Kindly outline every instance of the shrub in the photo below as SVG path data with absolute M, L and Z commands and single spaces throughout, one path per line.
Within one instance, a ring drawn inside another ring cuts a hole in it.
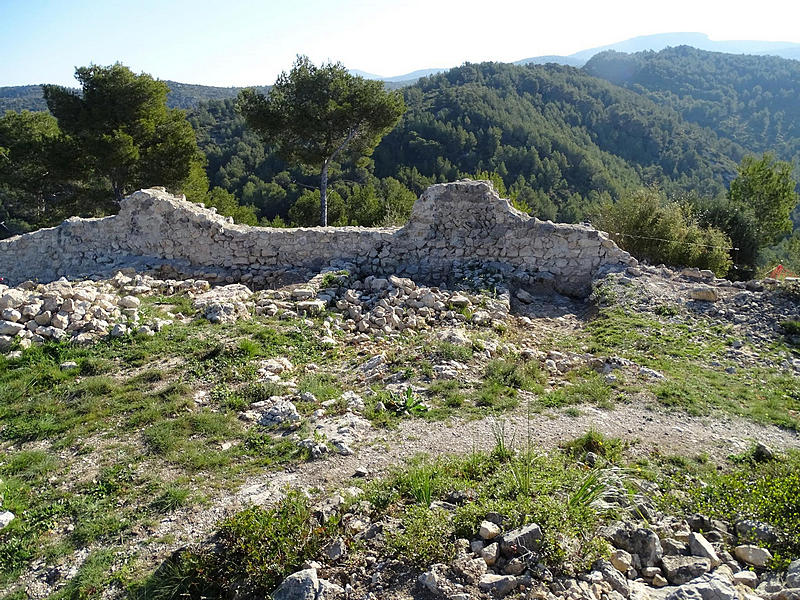
M 245 580 L 252 596 L 259 594 L 266 596 L 287 576 L 298 569 L 307 560 L 311 560 L 330 538 L 329 533 L 335 529 L 336 522 L 319 523 L 312 515 L 309 499 L 300 492 L 293 490 L 275 507 L 269 510 L 254 506 L 236 514 L 223 522 L 218 535 L 218 550 L 210 560 L 208 578 L 212 581 L 225 582 L 225 587 L 231 587 Z
M 453 558 L 455 553 L 455 538 L 452 520 L 449 514 L 442 510 L 429 510 L 427 506 L 415 505 L 407 508 L 403 520 L 403 528 L 398 531 L 389 531 L 386 536 L 387 544 L 399 558 L 405 559 L 419 567 L 426 568 L 432 563 L 447 562 Z
M 599 228 L 609 232 L 610 237 L 620 246 L 638 258 L 654 264 L 662 263 L 677 266 L 689 266 L 712 270 L 719 276 L 725 276 L 732 264 L 729 252 L 731 245 L 730 238 L 720 230 L 713 227 L 701 227 L 692 205 L 686 202 L 668 198 L 656 188 L 643 189 L 623 197 L 615 203 L 605 202 L 592 220 Z
M 692 501 L 690 509 L 712 517 L 734 522 L 748 518 L 769 524 L 779 532 L 776 542 L 763 542 L 781 562 L 781 558 L 797 558 L 800 554 L 800 452 L 795 451 L 782 458 L 766 462 L 743 461 L 734 471 L 721 474 L 712 474 L 704 486 L 695 486 L 689 489 Z
M 567 454 L 576 458 L 583 459 L 588 452 L 592 452 L 607 459 L 609 462 L 616 463 L 621 460 L 624 447 L 623 442 L 618 438 L 610 438 L 594 428 L 590 428 L 586 433 L 579 437 L 564 443 L 562 447 Z

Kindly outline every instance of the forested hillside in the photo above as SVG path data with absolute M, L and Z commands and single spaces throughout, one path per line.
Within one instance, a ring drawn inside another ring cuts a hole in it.
M 586 72 L 642 94 L 659 104 L 677 110 L 684 119 L 708 128 L 754 152 L 772 151 L 785 160 L 795 159 L 800 153 L 800 61 L 767 56 L 740 55 L 703 51 L 686 45 L 661 51 L 630 54 L 608 51 L 595 56 L 583 67 Z
M 511 198 L 518 207 L 541 218 L 573 222 L 615 214 L 607 208 L 619 200 L 633 198 L 644 186 L 658 191 L 666 232 L 712 227 L 743 249 L 733 260 L 752 267 L 761 246 L 774 243 L 759 235 L 758 215 L 742 198 L 731 204 L 728 189 L 737 174 L 737 167 L 748 154 L 773 153 L 796 164 L 800 153 L 800 108 L 795 101 L 800 87 L 800 63 L 777 58 L 714 53 L 683 47 L 628 55 L 609 51 L 596 56 L 582 69 L 558 65 L 469 64 L 423 78 L 402 90 L 407 112 L 367 159 L 341 155 L 329 167 L 328 216 L 332 225 L 400 224 L 407 218 L 415 198 L 430 184 L 467 177 L 492 179 L 502 195 Z M 184 108 L 204 156 L 209 186 L 205 186 L 199 166 L 186 196 L 210 204 L 240 222 L 276 226 L 317 224 L 320 208 L 319 169 L 285 161 L 248 126 L 236 107 L 237 88 L 217 88 L 168 82 L 167 106 Z M 62 186 L 35 206 L 54 207 L 15 214 L 15 193 L 0 202 L 6 235 L 57 222 L 69 209 L 70 186 Z M 52 159 L 42 144 L 45 139 L 62 146 L 57 129 L 43 137 L 35 132 L 15 138 L 23 124 L 36 119 L 24 117 L 0 126 L 0 147 Z M 39 85 L 0 89 L 5 108 L 42 110 Z M 603 224 L 618 230 L 654 229 L 654 223 Z M 81 206 L 78 214 L 98 214 L 98 206 Z M 800 237 L 781 242 L 786 248 L 800 246 Z M 37 169 L 52 176 L 53 171 L 43 159 Z M 786 169 L 765 159 L 763 169 Z M 780 249 L 770 262 L 788 255 Z M 27 187 L 40 189 L 40 182 L 34 181 Z
M 42 89 L 41 85 L 26 85 L 24 86 L 18 86 L 0 87 L 0 115 L 4 113 L 8 110 L 19 111 L 25 110 L 34 111 L 44 111 L 48 109 L 42 93 Z
M 185 109 L 194 107 L 205 101 L 234 98 L 242 88 L 238 87 L 219 87 L 188 84 L 171 81 L 164 81 L 170 88 L 167 98 L 167 107 L 172 108 L 180 108 Z M 0 115 L 9 110 L 19 111 L 23 110 L 36 111 L 47 111 L 47 105 L 43 96 L 41 85 L 0 87 Z M 269 86 L 260 86 L 255 88 L 265 92 Z
M 487 171 L 499 173 L 506 186 L 538 204 L 553 202 L 563 220 L 580 219 L 580 209 L 599 195 L 618 196 L 623 190 L 654 182 L 670 190 L 691 189 L 710 194 L 718 193 L 733 176 L 742 149 L 682 120 L 674 111 L 666 110 L 641 97 L 587 75 L 576 69 L 555 65 L 515 65 L 486 63 L 477 65 L 469 64 L 423 80 L 404 91 L 408 110 L 400 125 L 384 140 L 375 153 L 376 173 L 383 175 L 393 174 L 405 183 L 410 183 L 413 170 L 436 179 L 451 179 L 461 173 Z
M 573 69 L 554 65 L 514 65 L 487 63 L 476 65 L 469 64 L 422 80 L 403 91 L 408 110 L 397 128 L 382 141 L 369 164 L 338 174 L 338 193 L 346 199 L 359 185 L 374 187 L 387 177 L 398 181 L 417 195 L 429 184 L 482 173 L 498 177 L 512 196 L 546 218 L 581 220 L 590 205 L 604 197 L 617 197 L 626 190 L 654 183 L 671 191 L 690 190 L 713 195 L 722 192 L 735 174 L 735 162 L 742 158 L 743 149 L 699 127 L 686 123 L 679 115 L 644 98 Z M 288 208 L 315 179 L 298 167 L 291 170 L 264 147 L 236 113 L 233 101 L 208 102 L 189 112 L 190 120 L 198 133 L 200 147 L 207 155 L 210 182 L 232 192 L 244 203 L 256 206 L 261 217 L 289 217 Z

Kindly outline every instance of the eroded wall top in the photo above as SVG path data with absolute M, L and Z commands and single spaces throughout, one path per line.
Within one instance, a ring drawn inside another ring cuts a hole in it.
M 624 267 L 636 261 L 616 246 L 606 235 L 588 226 L 546 223 L 514 209 L 507 200 L 499 198 L 489 182 L 467 180 L 431 186 L 415 203 L 409 223 L 401 228 L 330 227 L 276 229 L 238 225 L 210 210 L 157 188 L 138 191 L 122 201 L 118 215 L 97 219 L 70 218 L 60 225 L 0 241 L 0 274 L 13 284 L 29 279 L 51 281 L 63 276 L 71 278 L 107 275 L 125 266 L 145 270 L 162 266 L 183 274 L 225 281 L 244 281 L 263 286 L 290 270 L 312 270 L 346 264 L 366 273 L 393 273 L 431 280 L 446 280 L 456 266 L 476 259 L 514 275 L 524 282 L 550 282 L 559 291 L 577 296 L 585 293 L 594 273 L 602 267 Z

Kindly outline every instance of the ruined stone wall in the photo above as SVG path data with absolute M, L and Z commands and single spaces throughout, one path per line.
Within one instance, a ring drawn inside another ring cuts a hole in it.
M 145 270 L 161 267 L 184 275 L 201 276 L 215 280 L 251 282 L 256 285 L 268 285 L 293 271 L 346 265 L 364 273 L 393 273 L 422 279 L 445 280 L 466 263 L 477 260 L 527 284 L 550 283 L 559 291 L 575 295 L 584 294 L 593 275 L 601 266 L 622 267 L 636 263 L 601 232 L 585 226 L 544 222 L 514 210 L 487 182 L 461 181 L 431 186 L 415 203 L 409 223 L 403 228 L 372 228 L 346 227 L 273 229 L 236 225 L 213 211 L 156 189 L 140 190 L 122 201 L 119 215 L 98 219 L 71 218 L 58 226 L 0 241 L 0 275 L 13 284 L 32 278 L 48 282 L 63 276 L 71 278 L 110 274 L 124 266 Z

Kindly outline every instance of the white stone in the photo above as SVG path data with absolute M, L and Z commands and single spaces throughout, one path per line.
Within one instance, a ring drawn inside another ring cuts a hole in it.
M 705 538 L 702 534 L 693 532 L 689 536 L 688 541 L 690 550 L 694 556 L 698 556 L 707 558 L 710 560 L 712 569 L 720 565 L 722 561 L 721 561 L 713 547 Z
M 497 561 L 500 555 L 500 546 L 497 542 L 493 542 L 482 549 L 480 553 L 481 556 L 489 567 L 493 566 Z
M 737 584 L 744 585 L 751 588 L 755 588 L 758 583 L 758 575 L 752 571 L 747 570 L 743 570 L 733 574 L 733 581 Z
M 626 573 L 632 567 L 633 563 L 632 555 L 624 550 L 620 549 L 616 549 L 611 555 L 609 560 L 614 567 L 622 573 Z
M 6 527 L 15 519 L 15 515 L 9 511 L 0 512 L 0 531 Z
M 484 540 L 490 540 L 495 538 L 499 535 L 501 531 L 500 527 L 496 524 L 490 521 L 483 521 L 480 526 L 479 536 Z
M 734 555 L 741 561 L 756 567 L 765 567 L 772 559 L 772 555 L 767 549 L 752 545 L 739 545 L 734 548 Z
M 21 312 L 15 309 L 11 308 L 2 309 L 2 313 L 0 313 L 0 318 L 7 321 L 15 322 L 19 322 L 22 318 Z
M 128 308 L 135 309 L 140 307 L 141 303 L 140 299 L 135 296 L 130 295 L 122 297 L 119 301 L 119 305 L 124 308 Z
M 697 286 L 699 287 L 692 288 L 689 293 L 689 298 L 693 300 L 715 302 L 719 300 L 719 295 L 716 289 L 708 286 Z
M 25 300 L 25 293 L 19 289 L 10 288 L 0 295 L 0 309 L 10 308 L 17 309 L 21 307 Z

